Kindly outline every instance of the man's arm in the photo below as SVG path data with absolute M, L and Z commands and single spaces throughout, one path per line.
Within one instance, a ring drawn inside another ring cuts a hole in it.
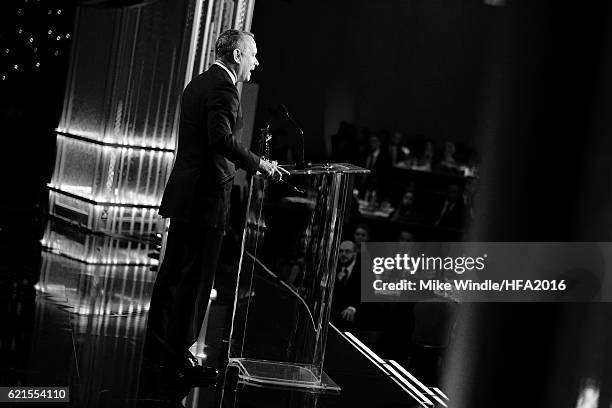
M 346 301 L 341 312 L 341 317 L 348 322 L 353 322 L 355 319 L 357 314 L 357 310 L 360 305 L 361 298 L 360 289 L 360 275 L 359 277 L 360 269 L 360 256 L 358 256 L 348 280 L 346 289 L 347 291 Z
M 233 135 L 232 131 L 236 122 L 236 114 L 239 102 L 238 98 L 237 91 L 233 86 L 228 85 L 224 85 L 209 98 L 207 106 L 208 114 L 208 123 L 207 121 L 209 140 L 209 144 L 216 147 L 219 152 L 230 160 L 237 166 L 251 173 L 255 173 L 260 167 L 260 160 L 258 156 L 251 152 L 239 143 Z
M 237 91 L 233 86 L 225 85 L 210 98 L 207 106 L 208 114 L 208 128 L 209 142 L 211 146 L 215 146 L 219 152 L 230 160 L 237 166 L 244 169 L 250 173 L 256 173 L 259 169 L 265 176 L 274 177 L 276 176 L 281 177 L 283 172 L 288 173 L 283 169 L 279 168 L 276 164 L 263 160 L 240 144 L 233 135 L 232 130 L 235 125 L 239 101 Z

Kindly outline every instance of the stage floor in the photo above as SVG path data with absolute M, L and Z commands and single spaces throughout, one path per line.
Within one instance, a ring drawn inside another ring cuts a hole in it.
M 26 234 L 22 239 L 2 234 L 2 281 L 0 297 L 0 318 L 3 327 L 0 341 L 0 386 L 68 386 L 70 393 L 70 406 L 79 407 L 308 407 L 403 407 L 436 406 L 445 400 L 440 390 L 422 384 L 391 361 L 379 359 L 349 334 L 342 333 L 334 327 L 330 328 L 325 363 L 325 372 L 342 390 L 338 393 L 315 393 L 302 390 L 258 386 L 240 380 L 236 367 L 227 367 L 216 386 L 186 389 L 170 384 L 142 368 L 142 343 L 150 294 L 155 275 L 150 266 L 133 267 L 89 265 L 64 256 L 44 251 Z M 220 298 L 212 303 L 206 331 L 206 346 L 200 344 L 199 349 L 209 364 L 222 368 L 227 352 L 227 321 L 231 311 L 230 303 Z

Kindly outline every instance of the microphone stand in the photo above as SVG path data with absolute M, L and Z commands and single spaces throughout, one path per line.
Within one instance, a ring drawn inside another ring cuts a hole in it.
M 295 168 L 298 170 L 305 170 L 311 168 L 312 162 L 306 161 L 305 156 L 305 139 L 304 132 L 296 121 L 292 118 L 287 109 L 285 105 L 281 104 L 279 107 L 282 114 L 291 122 L 298 132 L 300 136 L 301 148 L 301 156 L 297 162 L 296 161 Z

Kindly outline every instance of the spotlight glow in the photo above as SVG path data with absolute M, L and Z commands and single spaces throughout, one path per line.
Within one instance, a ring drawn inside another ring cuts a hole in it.
M 585 385 L 578 397 L 576 408 L 598 408 L 599 396 L 600 392 L 598 387 L 592 382 L 590 382 L 586 385 Z

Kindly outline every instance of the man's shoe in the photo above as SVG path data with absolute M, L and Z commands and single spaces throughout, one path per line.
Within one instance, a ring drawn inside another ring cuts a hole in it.
M 178 374 L 179 379 L 185 383 L 193 386 L 204 385 L 210 385 L 215 383 L 219 376 L 219 373 L 217 369 L 213 367 L 203 367 L 199 365 L 190 367 L 186 367 L 179 371 Z
M 219 378 L 219 373 L 217 369 L 213 367 L 204 367 L 200 365 L 198 360 L 191 352 L 187 351 L 185 354 L 185 360 L 183 366 L 179 371 L 179 379 L 193 385 L 207 385 L 215 382 Z

